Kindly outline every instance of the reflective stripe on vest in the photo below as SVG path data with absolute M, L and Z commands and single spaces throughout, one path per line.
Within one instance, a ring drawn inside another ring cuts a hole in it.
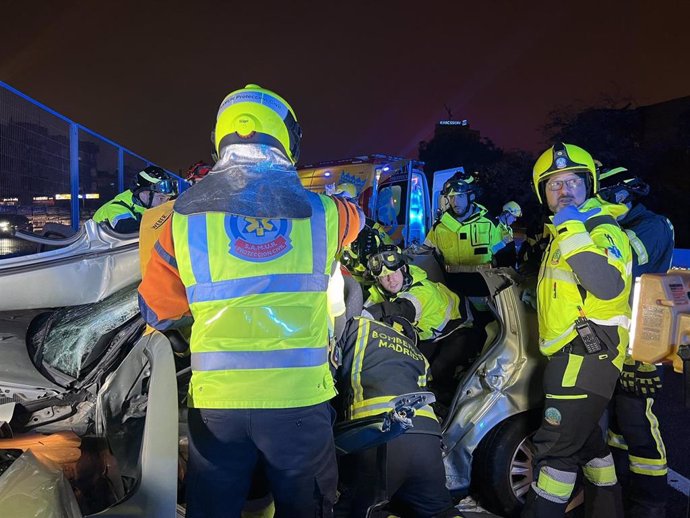
M 263 351 L 222 351 L 193 353 L 191 360 L 191 368 L 196 371 L 263 369 L 299 367 L 313 367 L 321 365 L 327 360 L 328 354 L 327 346 L 320 348 L 309 348 Z

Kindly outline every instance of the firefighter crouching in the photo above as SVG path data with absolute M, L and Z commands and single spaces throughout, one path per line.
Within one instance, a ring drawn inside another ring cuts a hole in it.
M 381 414 L 391 410 L 387 405 L 396 396 L 425 389 L 429 363 L 416 347 L 416 332 L 403 317 L 385 317 L 389 325 L 363 317 L 348 319 L 342 337 L 338 342 L 342 360 L 336 375 L 340 406 L 340 419 L 355 420 Z M 432 408 L 428 405 L 416 411 L 413 427 L 387 443 L 387 490 L 394 510 L 420 517 L 445 517 L 458 516 L 453 506 L 451 496 L 445 485 L 445 473 L 441 455 L 441 429 Z M 342 458 L 340 473 L 346 490 L 339 505 L 349 509 L 349 517 L 356 518 L 366 516 L 366 511 L 374 502 L 377 478 L 377 448 L 370 449 L 348 455 Z

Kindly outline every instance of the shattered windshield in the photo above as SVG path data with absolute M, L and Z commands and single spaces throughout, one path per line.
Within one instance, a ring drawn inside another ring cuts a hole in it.
M 123 289 L 100 302 L 57 310 L 50 320 L 51 324 L 42 345 L 38 345 L 42 350 L 42 358 L 43 362 L 65 374 L 78 379 L 83 369 L 87 367 L 105 351 L 112 337 L 122 325 L 137 315 L 139 311 L 136 284 Z

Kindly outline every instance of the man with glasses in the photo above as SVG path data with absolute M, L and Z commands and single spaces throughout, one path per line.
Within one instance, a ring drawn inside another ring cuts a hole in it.
M 177 194 L 176 183 L 169 174 L 159 167 L 155 166 L 148 166 L 137 174 L 133 188 L 119 194 L 96 211 L 92 219 L 98 223 L 106 223 L 117 233 L 131 233 L 138 232 L 141 222 L 142 216 L 146 209 L 158 206 L 169 200 Z
M 544 152 L 536 162 L 533 171 L 533 183 L 538 199 L 553 215 L 547 226 L 550 240 L 543 256 L 537 287 L 537 307 L 541 352 L 549 359 L 544 374 L 545 407 L 541 425 L 534 436 L 536 479 L 529 492 L 523 516 L 555 518 L 564 514 L 580 468 L 584 475 L 586 506 L 594 516 L 622 517 L 622 503 L 611 452 L 605 442 L 599 422 L 611 398 L 622 367 L 628 343 L 628 330 L 631 314 L 629 302 L 632 259 L 628 238 L 615 220 L 627 210 L 624 205 L 611 204 L 594 197 L 598 187 L 594 161 L 588 152 L 576 145 L 559 143 Z

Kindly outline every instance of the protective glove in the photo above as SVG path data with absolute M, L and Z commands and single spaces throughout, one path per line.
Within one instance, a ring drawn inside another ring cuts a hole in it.
M 560 210 L 553 218 L 553 225 L 558 226 L 568 221 L 578 221 L 583 223 L 593 216 L 601 212 L 601 208 L 597 207 L 584 212 L 580 211 L 577 207 L 569 205 Z
M 633 394 L 637 393 L 636 392 L 635 376 L 636 370 L 636 364 L 638 363 L 629 356 L 626 356 L 623 366 L 619 381 L 621 387 L 624 391 Z
M 641 397 L 655 397 L 656 394 L 662 387 L 661 379 L 658 372 L 656 365 L 640 362 L 635 373 L 635 393 Z

